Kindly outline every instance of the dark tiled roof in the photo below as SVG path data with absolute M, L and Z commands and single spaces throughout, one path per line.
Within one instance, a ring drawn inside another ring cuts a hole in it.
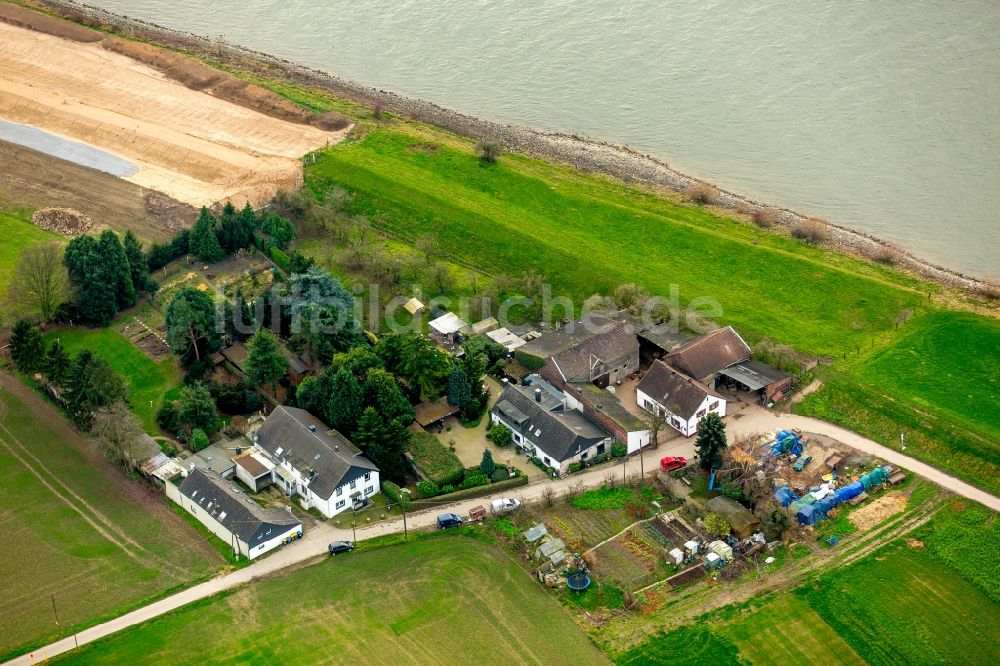
M 526 421 L 519 431 L 535 442 L 551 457 L 561 462 L 605 439 L 610 438 L 610 434 L 604 430 L 579 411 L 560 408 L 554 411 L 546 409 L 548 401 L 541 403 L 535 401 L 534 392 L 537 386 L 508 385 L 503 391 L 497 404 L 492 410 L 508 422 L 515 422 L 525 417 Z
M 252 547 L 290 529 L 300 523 L 289 511 L 281 509 L 266 509 L 258 505 L 243 493 L 234 488 L 233 482 L 227 481 L 215 472 L 194 467 L 179 487 L 180 494 L 206 511 L 227 529 Z
M 591 369 L 602 363 L 611 364 L 628 355 L 638 352 L 639 346 L 637 338 L 631 331 L 627 323 L 621 322 L 607 327 L 595 334 L 588 337 L 553 355 L 548 362 L 553 363 L 566 381 L 585 376 L 589 379 Z
M 782 381 L 790 377 L 789 374 L 755 360 L 751 360 L 735 365 L 723 370 L 722 374 L 738 381 L 747 386 L 752 390 L 758 390 L 776 382 Z
M 615 321 L 599 315 L 592 315 L 586 320 L 574 320 L 559 330 L 545 333 L 530 341 L 518 350 L 522 352 L 538 358 L 545 359 L 601 331 L 606 330 L 615 325 Z M 512 327 L 507 327 L 513 331 Z
M 721 397 L 702 383 L 685 376 L 661 361 L 656 361 L 646 373 L 638 384 L 636 388 L 651 397 L 675 415 L 687 419 L 692 417 L 707 396 Z
M 317 496 L 328 498 L 332 496 L 336 488 L 372 470 L 378 471 L 377 467 L 361 454 L 360 450 L 336 430 L 328 430 L 325 424 L 306 410 L 282 406 L 274 410 L 257 432 L 257 444 L 275 460 L 286 460 L 303 475 L 308 475 L 310 470 L 315 470 L 315 476 L 308 486 Z
M 751 358 L 751 349 L 730 325 L 699 337 L 681 346 L 666 356 L 666 360 L 674 367 L 697 379 L 707 378 L 723 369 Z

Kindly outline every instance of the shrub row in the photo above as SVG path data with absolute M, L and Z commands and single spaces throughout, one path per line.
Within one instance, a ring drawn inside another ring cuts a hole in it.
M 460 490 L 450 493 L 439 495 L 436 497 L 443 500 L 454 501 L 478 497 L 495 493 L 507 488 L 512 488 L 527 485 L 529 481 L 527 476 L 519 474 L 517 477 L 481 486 Z

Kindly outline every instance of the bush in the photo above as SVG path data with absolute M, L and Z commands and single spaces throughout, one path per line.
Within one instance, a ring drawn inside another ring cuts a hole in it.
M 584 468 L 584 463 L 580 462 L 574 462 L 569 464 L 568 469 L 569 473 L 574 473 L 579 471 Z
M 493 482 L 498 482 L 503 481 L 509 478 L 509 473 L 507 469 L 499 466 L 492 472 L 489 479 Z
M 476 471 L 471 471 L 466 474 L 461 484 L 461 489 L 469 489 L 489 484 L 489 479 L 487 475 L 481 471 L 475 470 Z
M 411 501 L 408 493 L 404 493 L 398 485 L 390 481 L 383 481 L 381 485 L 382 491 L 389 502 L 403 506 L 405 508 L 409 507 Z
M 706 183 L 696 183 L 688 188 L 687 194 L 693 202 L 700 204 L 708 204 L 715 203 L 719 198 L 719 193 L 718 189 L 711 185 Z
M 457 490 L 452 493 L 438 495 L 441 500 L 454 501 L 489 495 L 499 492 L 504 489 L 517 487 L 527 485 L 529 481 L 527 476 L 520 474 L 516 477 L 495 483 L 477 487 Z
M 475 151 L 478 157 L 483 161 L 491 164 L 496 163 L 502 154 L 502 149 L 497 143 L 481 140 L 475 145 Z
M 154 244 L 149 247 L 146 258 L 149 270 L 154 271 L 164 267 L 174 258 L 171 246 L 166 244 Z
M 871 259 L 876 262 L 887 265 L 895 265 L 901 262 L 903 255 L 901 251 L 887 244 L 881 244 L 874 250 L 870 254 Z
M 607 453 L 602 453 L 604 454 L 599 454 L 590 459 L 589 462 L 590 466 L 601 464 L 609 460 L 611 455 Z
M 179 431 L 179 411 L 176 402 L 168 400 L 163 403 L 158 410 L 156 416 L 157 423 L 166 433 L 175 434 Z
M 455 484 L 461 481 L 465 473 L 464 466 L 456 454 L 429 433 L 414 433 L 407 446 L 407 451 L 414 465 L 430 480 L 439 485 Z
M 611 449 L 611 456 L 614 458 L 621 458 L 627 456 L 627 446 L 622 443 L 615 443 Z
M 545 365 L 545 360 L 535 356 L 519 351 L 515 351 L 515 357 L 520 365 L 530 372 L 535 372 L 541 369 Z
M 189 444 L 190 450 L 197 452 L 207 447 L 210 443 L 207 435 L 203 430 L 196 428 L 192 430 Z
M 791 233 L 793 237 L 804 242 L 812 244 L 818 244 L 828 240 L 829 232 L 827 224 L 821 220 L 815 219 L 809 219 L 805 221 L 797 223 L 791 228 Z
M 440 494 L 440 489 L 438 484 L 432 481 L 421 481 L 417 483 L 417 488 L 418 494 L 421 499 L 428 499 Z
M 730 532 L 730 526 L 724 517 L 717 513 L 708 513 L 703 519 L 703 523 L 706 530 L 711 534 L 717 536 L 727 536 Z
M 502 448 L 510 445 L 512 441 L 512 434 L 511 430 L 501 423 L 497 423 L 490 428 L 487 434 L 487 438 L 491 440 L 495 445 Z
M 751 219 L 754 224 L 760 228 L 765 229 L 773 227 L 777 222 L 777 216 L 773 211 L 757 209 L 751 213 Z

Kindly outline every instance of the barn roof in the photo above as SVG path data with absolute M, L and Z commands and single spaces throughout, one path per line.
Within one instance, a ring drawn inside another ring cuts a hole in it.
M 730 325 L 699 337 L 680 346 L 665 357 L 668 363 L 697 380 L 709 377 L 732 365 L 750 360 L 752 352 L 747 344 Z

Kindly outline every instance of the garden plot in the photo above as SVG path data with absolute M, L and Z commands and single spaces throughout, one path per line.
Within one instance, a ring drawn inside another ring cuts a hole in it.
M 679 569 L 668 558 L 669 551 L 674 548 L 682 548 L 685 542 L 695 537 L 694 532 L 675 520 L 667 522 L 661 515 L 652 519 L 638 523 L 588 554 L 588 558 L 592 561 L 593 572 L 598 579 L 634 590 L 668 577 Z

